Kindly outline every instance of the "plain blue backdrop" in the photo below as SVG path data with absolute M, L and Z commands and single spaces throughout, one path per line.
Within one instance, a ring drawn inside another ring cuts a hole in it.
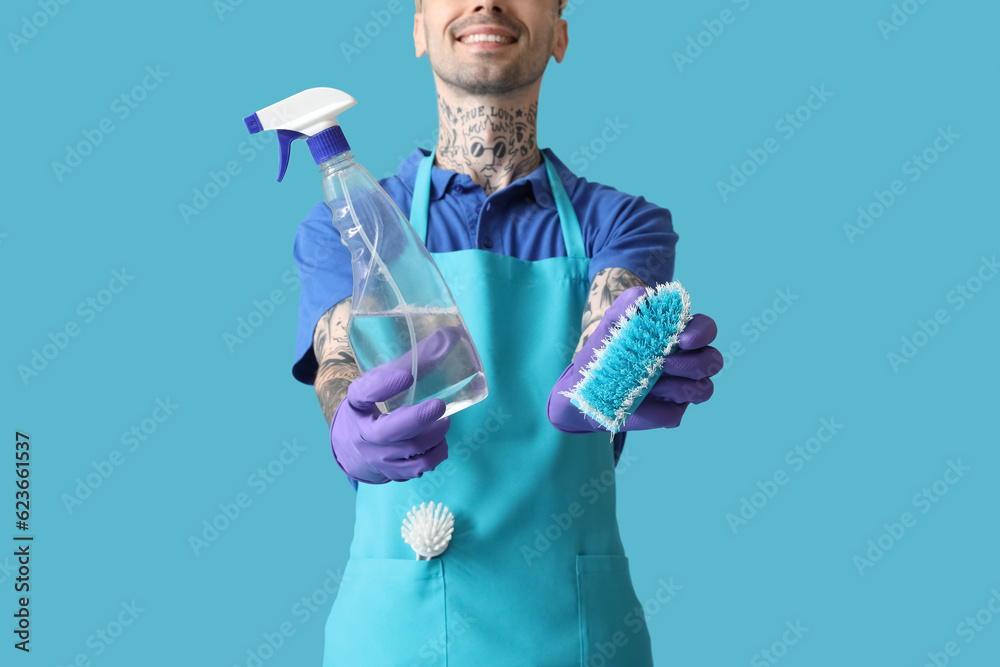
M 821 3 L 751 0 L 679 3 L 570 1 L 568 57 L 546 70 L 540 103 L 539 138 L 579 174 L 670 208 L 679 237 L 675 277 L 691 291 L 693 309 L 715 317 L 726 362 L 710 402 L 688 409 L 680 429 L 630 434 L 619 478 L 619 516 L 637 595 L 644 602 L 657 665 L 1000 665 L 997 390 L 998 269 L 997 160 L 998 4 L 928 0 Z M 313 390 L 291 378 L 298 288 L 291 251 L 296 225 L 322 195 L 319 174 L 300 145 L 284 182 L 276 185 L 276 141 L 251 142 L 241 118 L 303 88 L 330 85 L 360 100 L 341 120 L 359 162 L 384 177 L 415 147 L 436 141 L 436 100 L 429 62 L 413 58 L 411 3 L 389 1 L 101 3 L 12 0 L 3 10 L 4 156 L 0 256 L 3 287 L 2 437 L 0 554 L 13 554 L 15 430 L 31 435 L 31 653 L 13 649 L 14 557 L 0 555 L 1 664 L 51 665 L 316 665 L 322 660 L 324 625 L 353 531 L 353 492 L 330 454 L 326 425 Z M 228 338 L 254 310 L 263 313 L 239 344 Z M 600 137 L 609 120 L 623 127 L 612 142 Z

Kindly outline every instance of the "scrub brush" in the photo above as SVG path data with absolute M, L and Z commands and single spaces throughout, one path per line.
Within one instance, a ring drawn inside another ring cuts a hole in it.
M 405 542 L 411 546 L 417 555 L 417 560 L 428 560 L 440 554 L 448 547 L 453 531 L 454 517 L 447 507 L 439 503 L 436 507 L 434 502 L 429 503 L 421 503 L 419 510 L 415 505 L 407 514 L 408 519 L 403 519 L 402 536 Z
M 677 281 L 646 288 L 646 292 L 628 307 L 603 340 L 603 344 L 594 354 L 591 362 L 579 372 L 584 376 L 570 391 L 560 392 L 585 414 L 597 421 L 611 432 L 612 438 L 638 406 L 661 375 L 664 358 L 676 349 L 679 335 L 691 319 L 689 295 Z

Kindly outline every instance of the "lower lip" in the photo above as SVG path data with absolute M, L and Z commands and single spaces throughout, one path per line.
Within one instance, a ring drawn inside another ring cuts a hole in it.
M 477 50 L 495 50 L 503 47 L 512 46 L 516 42 L 507 43 L 490 41 L 474 42 L 468 43 L 459 41 L 459 43 L 472 49 Z

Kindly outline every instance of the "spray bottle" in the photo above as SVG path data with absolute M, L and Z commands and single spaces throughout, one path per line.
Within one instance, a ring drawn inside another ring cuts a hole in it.
M 408 390 L 378 405 L 384 413 L 436 397 L 447 403 L 444 417 L 475 404 L 489 395 L 480 357 L 452 295 L 430 253 L 393 200 L 363 166 L 355 162 L 336 116 L 356 104 L 354 97 L 332 88 L 311 88 L 265 108 L 243 119 L 251 134 L 266 130 L 277 130 L 280 153 L 279 183 L 286 173 L 292 142 L 304 137 L 323 176 L 324 194 L 343 244 L 351 250 L 353 278 L 353 297 L 348 328 L 350 344 L 363 373 L 383 364 L 411 371 L 415 381 Z

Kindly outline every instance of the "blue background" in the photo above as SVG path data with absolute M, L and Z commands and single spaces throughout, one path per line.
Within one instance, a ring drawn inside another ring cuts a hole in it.
M 765 648 L 783 665 L 923 665 L 955 641 L 949 665 L 1000 665 L 1000 617 L 983 610 L 1000 586 L 996 343 L 1000 282 L 987 262 L 1000 251 L 997 210 L 997 3 L 897 2 L 916 12 L 890 33 L 879 28 L 895 11 L 891 1 L 803 2 L 620 3 L 570 0 L 568 58 L 550 63 L 542 89 L 538 134 L 575 172 L 670 208 L 680 238 L 675 276 L 691 291 L 694 309 L 715 317 L 726 362 L 711 402 L 690 408 L 678 430 L 630 433 L 619 481 L 619 514 L 637 596 L 645 602 L 657 665 L 763 665 Z M 0 272 L 4 286 L 1 489 L 4 542 L 12 545 L 15 429 L 31 434 L 32 652 L 13 650 L 14 558 L 0 556 L 2 664 L 70 665 L 81 654 L 94 665 L 247 665 L 268 634 L 292 629 L 264 665 L 319 665 L 330 598 L 322 588 L 345 564 L 353 525 L 353 492 L 330 454 L 326 426 L 313 390 L 291 378 L 298 292 L 291 250 L 296 225 L 321 196 L 320 178 L 301 145 L 282 185 L 276 185 L 276 142 L 250 143 L 242 117 L 308 86 L 348 90 L 360 103 L 341 119 L 359 160 L 377 177 L 386 176 L 417 144 L 430 149 L 437 137 L 436 97 L 428 61 L 413 58 L 411 5 L 384 2 L 52 3 L 14 0 L 3 5 L 4 216 L 0 220 Z M 772 137 L 780 149 L 725 198 L 718 185 Z M 897 178 L 907 190 L 860 234 L 844 231 Z M 932 147 L 940 128 L 960 135 L 915 182 L 904 170 L 911 157 Z M 196 550 L 190 540 L 240 495 L 251 501 L 211 542 Z M 800 470 L 785 454 L 818 435 L 823 418 L 843 425 Z M 790 137 L 775 124 L 808 102 L 812 85 L 833 93 Z M 276 296 L 274 307 L 243 343 L 227 346 L 224 337 L 262 301 Z M 969 468 L 930 503 L 913 498 L 945 477 L 950 461 Z M 67 507 L 81 480 L 112 464 L 112 473 L 83 500 Z M 110 645 L 96 638 L 134 602 L 134 619 Z M 79 142 L 97 144 L 67 172 L 53 168 Z M 47 343 L 50 358 L 33 376 L 19 373 Z M 597 142 L 609 118 L 628 126 L 611 142 Z M 122 435 L 145 421 L 145 440 L 130 450 Z M 118 294 L 101 293 L 122 269 L 133 277 Z M 890 548 L 868 566 L 857 564 L 880 538 Z M 253 477 L 279 456 L 292 443 L 276 477 Z M 885 531 L 907 511 L 914 520 L 897 539 Z M 157 399 L 177 405 L 162 423 L 153 420 Z M 982 630 L 961 632 L 960 622 L 979 611 Z M 706 46 L 678 67 L 689 38 Z M 183 216 L 197 192 L 207 196 L 198 215 Z M 760 506 L 735 525 L 744 498 Z M 754 496 L 776 473 L 788 483 Z M 112 296 L 99 313 L 79 304 Z M 800 638 L 785 633 L 787 623 L 809 629 Z M 712 24 L 728 8 L 731 24 Z M 676 587 L 666 603 L 661 581 Z M 59 337 L 70 322 L 79 335 Z

